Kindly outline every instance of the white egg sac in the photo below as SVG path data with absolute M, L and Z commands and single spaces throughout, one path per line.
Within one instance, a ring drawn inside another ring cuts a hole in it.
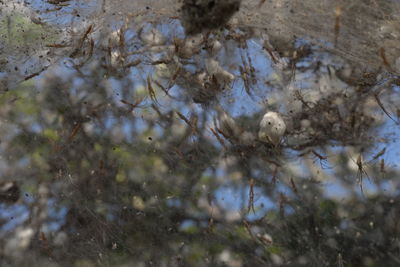
M 275 145 L 275 146 L 279 144 L 281 139 L 284 134 L 286 130 L 286 125 L 285 123 L 279 114 L 275 112 L 267 112 L 263 117 L 263 118 L 260 123 L 260 129 L 258 135 L 260 140 L 265 142 L 269 142 Z

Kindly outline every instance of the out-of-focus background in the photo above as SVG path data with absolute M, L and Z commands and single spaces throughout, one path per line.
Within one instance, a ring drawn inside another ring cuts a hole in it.
M 399 217 L 400 109 L 400 0 L 355 0 L 351 1 L 279 0 L 134 0 L 0 0 L 0 266 L 275 266 L 395 266 L 400 264 Z M 284 125 L 284 132 L 278 134 L 269 128 L 259 127 L 266 112 L 275 112 Z

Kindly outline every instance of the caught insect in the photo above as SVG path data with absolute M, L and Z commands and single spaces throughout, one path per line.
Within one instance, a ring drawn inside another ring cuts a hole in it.
M 125 49 L 125 27 L 121 27 L 118 32 L 118 38 L 119 36 L 118 44 L 121 51 L 124 51 Z
M 267 1 L 265 0 L 260 0 L 259 5 L 258 3 L 258 8 L 262 8 L 260 7 Z
M 159 81 L 155 80 L 153 80 L 154 83 L 163 91 L 164 91 L 165 94 L 171 98 L 174 98 L 169 94 L 169 90 L 162 85 Z
M 278 60 L 274 54 L 274 51 L 269 47 L 270 46 L 266 43 L 265 42 L 263 47 L 268 53 L 275 65 L 276 64 L 278 63 Z
M 73 58 L 77 56 L 79 52 L 82 48 L 84 43 L 88 36 L 92 31 L 94 27 L 92 23 L 87 29 L 83 35 L 80 39 L 77 46 L 74 50 L 70 55 L 71 58 Z
M 69 5 L 67 4 L 65 4 L 63 5 L 60 4 L 56 7 L 51 9 L 47 9 L 43 12 L 45 13 L 49 13 L 58 11 L 62 9 L 64 5 L 65 6 Z
M 295 82 L 296 76 L 296 65 L 299 59 L 298 57 L 298 53 L 297 50 L 295 50 L 292 55 L 292 58 L 290 60 L 290 67 L 291 71 L 290 78 L 291 82 Z
M 254 206 L 254 188 L 255 182 L 253 178 L 251 180 L 250 178 L 249 195 L 248 208 L 247 213 L 248 213 L 252 210 L 254 214 L 256 214 Z
M 328 157 L 321 154 L 314 150 L 308 150 L 298 155 L 298 157 L 302 157 L 310 153 L 312 153 L 320 162 L 321 167 L 322 169 L 329 168 L 329 165 L 327 161 L 328 161 Z M 314 162 L 315 164 L 315 161 Z
M 382 174 L 382 178 L 386 177 L 385 176 L 386 171 L 385 170 L 385 160 L 383 159 L 381 159 L 380 164 L 380 171 Z
M 89 48 L 88 59 L 93 55 L 94 47 L 94 41 L 91 37 L 90 39 L 90 44 Z
M 45 47 L 54 48 L 64 48 L 69 46 L 65 44 L 59 44 L 53 43 L 55 44 L 51 44 L 45 45 Z
M 29 19 L 31 19 L 32 23 L 39 25 L 46 25 L 46 23 L 42 21 L 42 19 L 37 17 L 33 17 L 33 16 Z
M 263 49 L 265 49 L 267 51 L 271 58 L 274 64 L 277 64 L 278 63 L 278 59 L 275 55 L 274 52 L 270 46 L 268 42 L 269 41 L 264 41 Z
M 52 248 L 50 246 L 49 241 L 46 237 L 44 233 L 45 232 L 40 232 L 38 238 L 41 243 L 42 249 L 47 253 L 49 257 L 52 257 Z
M 250 237 L 254 240 L 257 240 L 253 233 L 251 229 L 251 225 L 250 225 L 249 221 L 245 220 L 243 220 L 243 223 L 245 227 L 248 232 Z
M 28 80 L 35 77 L 39 75 L 49 67 L 45 67 L 43 68 L 39 71 L 31 74 L 28 76 L 24 78 L 24 81 Z
M 144 100 L 146 98 L 139 98 L 133 103 L 131 103 L 122 99 L 119 101 L 122 103 L 129 106 L 130 110 L 128 111 L 131 112 L 136 108 L 140 107 L 140 105 Z
M 225 148 L 226 148 L 225 142 L 224 141 L 213 128 L 210 128 L 211 131 L 217 139 L 221 145 Z
M 197 119 L 196 117 L 192 117 L 190 121 L 189 122 L 189 118 L 188 120 L 184 115 L 177 111 L 175 111 L 178 116 L 190 127 L 192 131 L 191 134 L 197 134 L 196 123 L 197 125 Z
M 329 168 L 328 159 L 328 157 L 326 156 L 324 156 L 320 154 L 314 150 L 311 150 L 312 154 L 318 158 L 320 162 L 321 168 L 326 169 L 324 168 Z
M 47 0 L 47 1 L 49 4 L 60 5 L 64 2 L 67 2 L 71 0 Z
M 339 5 L 335 10 L 335 18 L 334 35 L 334 46 L 337 47 L 338 40 L 340 29 L 340 22 L 342 11 L 342 9 Z
M 189 120 L 182 114 L 180 112 L 176 111 L 176 113 L 184 122 L 190 126 L 191 126 L 191 124 Z
M 290 183 L 294 193 L 297 195 L 298 195 L 298 191 L 293 179 L 294 178 L 290 178 Z
M 247 69 L 244 68 L 246 67 L 239 66 L 239 70 L 240 70 L 241 77 L 243 81 L 246 92 L 249 95 L 251 95 L 251 92 L 249 78 L 249 74 L 247 70 Z
M 193 114 L 190 119 L 191 130 L 193 131 L 190 133 L 195 135 L 198 134 L 197 132 L 198 116 L 195 114 Z
M 232 143 L 231 136 L 230 136 L 220 129 L 221 128 L 216 127 L 217 132 L 220 134 L 226 139 Z
M 287 197 L 282 193 L 280 193 L 279 196 L 279 213 L 281 218 L 284 218 L 285 212 L 284 213 L 285 206 L 288 201 Z
M 176 80 L 181 70 L 181 68 L 179 67 L 177 67 L 174 74 L 173 75 L 169 81 L 168 90 L 172 88 L 175 83 Z
M 160 60 L 153 61 L 149 64 L 154 65 L 158 65 L 162 64 L 169 65 L 167 64 L 171 63 L 172 60 L 170 59 L 162 59 Z
M 68 141 L 71 142 L 77 134 L 81 128 L 82 124 L 81 123 L 77 123 L 73 129 L 71 133 L 68 138 Z
M 147 76 L 147 86 L 150 97 L 152 101 L 158 105 L 160 105 L 156 97 L 156 94 L 154 88 L 152 86 L 152 81 L 150 76 Z
M 272 182 L 275 186 L 277 179 L 278 169 L 278 165 L 275 165 L 275 167 L 272 174 Z
M 310 108 L 311 108 L 310 104 L 306 101 L 304 99 L 299 90 L 295 90 L 294 95 L 305 107 Z
M 384 155 L 386 151 L 386 147 L 383 148 L 383 149 L 376 154 L 375 154 L 371 160 L 371 161 L 375 160 Z
M 384 65 L 388 70 L 393 72 L 394 71 L 388 60 L 386 56 L 385 50 L 382 46 L 379 50 L 379 53 L 381 58 Z
M 257 81 L 255 75 L 255 70 L 253 66 L 252 65 L 251 57 L 247 54 L 245 59 L 244 54 L 241 54 L 241 58 L 242 60 L 243 66 L 239 66 L 241 77 L 243 81 L 246 92 L 250 97 L 251 95 L 251 85 L 255 85 Z
M 126 68 L 134 67 L 138 65 L 142 62 L 140 59 L 136 59 L 138 60 L 135 60 L 124 65 L 125 69 Z
M 207 233 L 208 232 L 212 232 L 214 224 L 214 220 L 213 217 L 210 217 L 208 221 Z

